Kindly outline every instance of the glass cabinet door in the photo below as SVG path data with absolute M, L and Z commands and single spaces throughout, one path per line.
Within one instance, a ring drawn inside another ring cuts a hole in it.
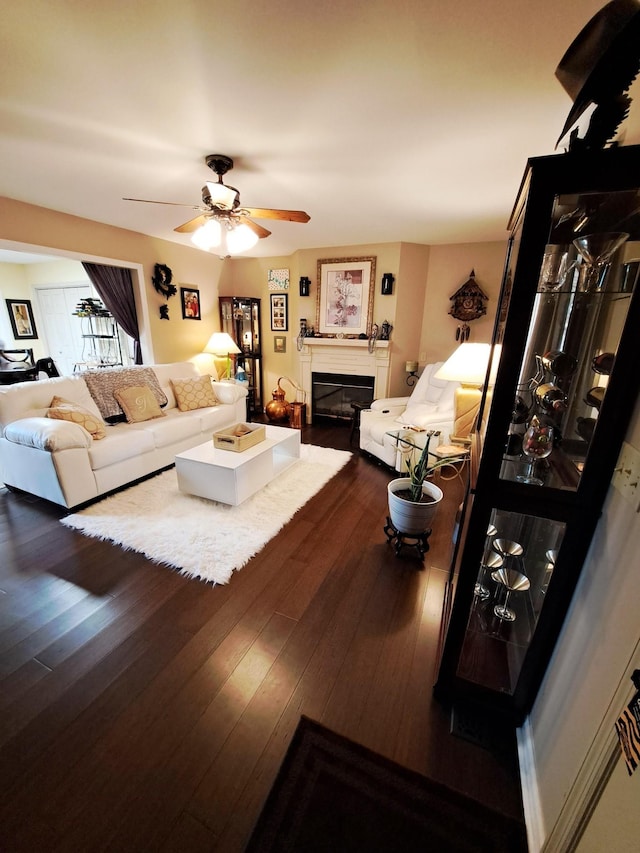
M 516 687 L 524 659 L 536 628 L 555 566 L 565 530 L 565 523 L 530 515 L 492 508 L 479 569 L 474 588 L 474 595 L 457 672 L 459 677 L 499 692 L 511 694 Z
M 560 195 L 555 197 L 549 239 L 540 263 L 534 306 L 527 332 L 526 348 L 513 398 L 513 411 L 501 473 L 503 478 L 531 485 L 545 485 L 555 488 L 576 489 L 587 457 L 626 319 L 640 262 L 640 243 L 627 231 L 620 230 L 626 222 L 628 228 L 638 206 L 638 198 L 635 192 Z
M 261 354 L 260 315 L 260 299 L 245 297 L 220 297 L 220 314 L 222 331 L 228 332 L 242 352 L 235 357 L 235 364 L 244 368 L 249 384 L 248 409 L 249 414 L 260 412 L 263 404 Z
M 474 441 L 476 456 L 450 577 L 452 589 L 444 605 L 444 641 L 436 689 L 442 696 L 469 696 L 523 717 L 533 702 L 567 611 L 602 508 L 639 389 L 640 334 L 640 146 L 537 158 L 529 162 L 509 225 L 511 233 L 492 343 L 492 353 Z

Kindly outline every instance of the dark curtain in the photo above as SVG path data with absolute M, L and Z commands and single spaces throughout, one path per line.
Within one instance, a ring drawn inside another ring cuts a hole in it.
M 134 341 L 134 364 L 142 364 L 142 358 L 137 317 L 131 273 L 130 269 L 86 262 L 81 262 L 96 290 L 107 308 L 118 324 Z

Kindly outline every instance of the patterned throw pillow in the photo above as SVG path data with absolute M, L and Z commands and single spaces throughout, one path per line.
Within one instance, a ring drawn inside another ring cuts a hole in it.
M 131 368 L 113 368 L 84 372 L 82 376 L 104 420 L 110 423 L 122 422 L 126 419 L 119 404 L 114 395 L 114 391 L 133 386 L 146 385 L 150 387 L 160 407 L 167 405 L 167 398 L 161 388 L 155 372 L 151 368 L 141 367 Z
M 73 402 L 54 395 L 46 415 L 49 418 L 68 421 L 78 424 L 90 433 L 95 440 L 106 438 L 106 431 L 103 424 L 96 416 L 86 409 Z
M 156 418 L 165 416 L 165 414 L 161 409 L 151 389 L 147 386 L 130 386 L 126 388 L 117 389 L 113 392 L 115 397 L 125 414 L 127 422 L 132 423 L 142 422 Z
M 172 379 L 171 381 L 178 407 L 180 411 L 188 411 L 217 405 L 217 400 L 214 392 L 210 375 L 204 375 L 198 378 Z

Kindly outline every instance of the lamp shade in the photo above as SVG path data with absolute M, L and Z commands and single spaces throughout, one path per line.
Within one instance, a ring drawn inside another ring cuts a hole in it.
M 258 241 L 258 235 L 247 225 L 242 223 L 237 225 L 231 230 L 226 232 L 226 243 L 229 254 L 237 254 L 246 251 L 254 246 Z
M 205 182 L 209 193 L 210 200 L 214 205 L 231 210 L 234 206 L 235 201 L 238 194 L 235 188 L 229 187 L 220 182 Z
M 217 332 L 212 334 L 203 351 L 210 354 L 221 357 L 231 354 L 239 354 L 241 351 L 228 333 L 222 332 Z
M 208 251 L 219 246 L 222 239 L 222 230 L 219 222 L 215 219 L 209 219 L 195 231 L 191 237 L 191 241 L 199 248 L 205 251 Z
M 239 254 L 253 247 L 258 241 L 258 236 L 247 224 L 225 219 L 221 221 L 214 217 L 209 219 L 196 230 L 191 237 L 191 241 L 199 248 L 205 251 L 218 251 L 223 258 L 233 254 Z
M 435 374 L 434 378 L 450 381 L 458 381 L 464 384 L 480 386 L 485 382 L 487 369 L 491 348 L 488 343 L 471 343 L 465 342 L 458 347 Z

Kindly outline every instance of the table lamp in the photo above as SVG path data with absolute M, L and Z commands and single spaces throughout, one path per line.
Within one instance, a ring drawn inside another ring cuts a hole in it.
M 226 357 L 226 374 L 225 378 L 230 379 L 231 354 L 239 354 L 241 351 L 229 334 L 225 332 L 217 332 L 212 334 L 203 351 L 203 352 L 211 354 L 220 358 Z
M 452 442 L 468 442 L 475 425 L 482 395 L 482 387 L 485 382 L 491 348 L 488 343 L 470 343 L 466 342 L 461 344 L 434 375 L 434 378 L 450 381 L 457 381 L 462 384 L 456 389 L 454 427 L 451 437 Z M 493 376 L 497 366 L 494 361 Z

